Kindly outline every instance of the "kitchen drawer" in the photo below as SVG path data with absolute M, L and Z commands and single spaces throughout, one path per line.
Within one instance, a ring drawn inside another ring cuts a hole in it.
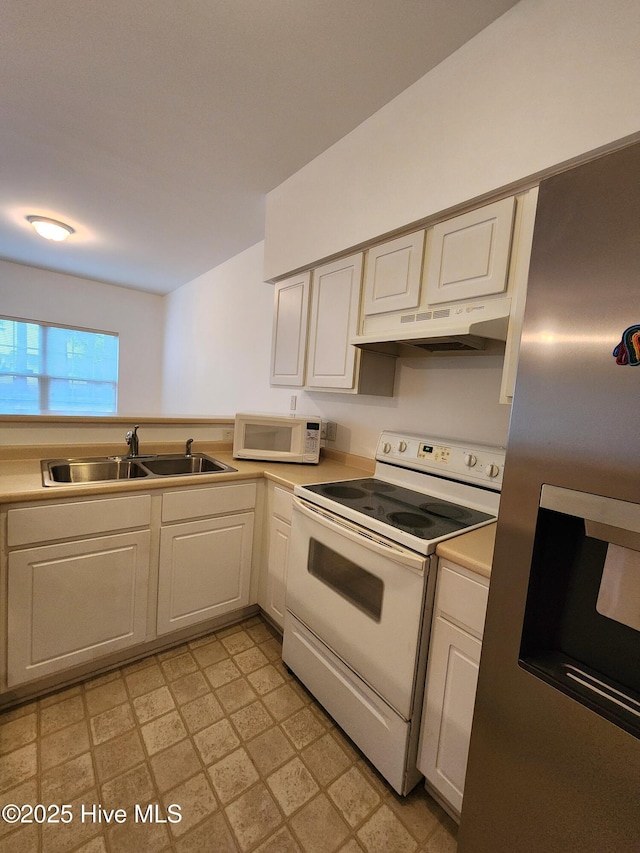
M 150 525 L 151 499 L 149 495 L 130 496 L 106 499 L 73 501 L 12 509 L 8 510 L 7 545 L 13 547 L 60 539 L 75 538 L 146 526 Z
M 407 776 L 411 778 L 412 768 L 407 766 L 406 758 L 412 724 L 403 718 L 360 678 L 300 621 L 286 611 L 283 650 L 283 661 L 300 679 L 325 709 L 399 793 L 407 793 Z
M 292 520 L 293 496 L 292 492 L 276 486 L 273 493 L 273 514 L 290 524 Z
M 488 593 L 488 582 L 482 576 L 467 572 L 454 564 L 440 561 L 439 568 L 438 584 L 436 596 L 436 611 L 480 638 L 482 637 L 486 612 Z
M 187 490 L 173 491 L 165 493 L 163 497 L 162 514 L 162 522 L 166 523 L 193 518 L 225 514 L 254 508 L 256 503 L 256 482 L 244 483 L 215 486 L 208 488 L 194 488 Z

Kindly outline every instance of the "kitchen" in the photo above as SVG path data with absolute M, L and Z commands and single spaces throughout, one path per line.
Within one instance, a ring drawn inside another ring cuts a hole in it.
M 243 410 L 289 411 L 292 391 L 268 385 L 273 288 L 263 282 L 468 202 L 537 175 L 637 132 L 637 61 L 636 54 L 637 14 L 632 4 L 620 4 L 615 20 L 595 3 L 579 3 L 559 10 L 550 4 L 521 3 L 438 69 L 268 196 L 266 239 L 163 298 L 2 261 L 2 312 L 17 317 L 30 316 L 29 305 L 42 304 L 51 320 L 100 329 L 108 312 L 123 314 L 121 336 L 145 380 L 132 383 L 125 411 L 200 414 L 204 409 L 224 415 Z M 503 359 L 500 355 L 444 359 L 399 359 L 394 397 L 361 399 L 297 390 L 297 409 L 338 423 L 335 449 L 372 459 L 381 429 L 396 429 L 498 444 L 506 442 L 511 407 L 499 403 Z M 57 444 L 60 427 L 20 426 L 4 422 L 0 428 L 3 444 Z M 477 143 L 469 158 L 467 124 L 441 142 L 429 127 L 449 126 L 462 103 Z M 350 176 L 346 191 L 359 214 L 356 218 L 330 204 L 331 189 L 346 171 Z M 164 343 L 157 333 L 140 336 L 137 320 L 151 316 L 164 326 Z M 117 443 L 125 430 L 101 425 L 97 441 Z M 240 328 L 225 323 L 212 335 L 209 317 L 242 316 Z M 441 86 L 453 87 L 449 103 L 441 102 Z M 211 365 L 215 365 L 215 385 L 211 378 Z

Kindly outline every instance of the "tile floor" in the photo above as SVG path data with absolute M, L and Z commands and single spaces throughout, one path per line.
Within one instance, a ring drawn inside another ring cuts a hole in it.
M 164 853 L 232 853 L 359 853 L 456 853 L 455 825 L 419 785 L 407 798 L 398 797 L 281 663 L 281 642 L 258 615 L 239 624 L 124 667 L 0 715 L 0 804 L 70 804 L 66 812 L 46 812 L 60 822 L 9 824 L 0 820 L 0 853 Z M 33 809 L 33 816 L 42 821 L 44 812 Z

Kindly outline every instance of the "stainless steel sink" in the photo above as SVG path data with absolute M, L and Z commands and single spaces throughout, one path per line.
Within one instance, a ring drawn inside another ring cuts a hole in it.
M 43 485 L 48 486 L 91 483 L 142 478 L 151 478 L 229 472 L 238 470 L 204 454 L 195 453 L 188 455 L 172 454 L 143 456 L 133 459 L 125 457 L 103 457 L 42 460 L 41 465 Z
M 82 483 L 87 483 L 147 477 L 149 473 L 133 460 L 100 458 L 90 458 L 88 459 L 72 459 L 46 460 L 42 462 L 43 484 L 47 486 L 59 484 Z
M 154 475 L 169 476 L 204 473 L 215 473 L 238 470 L 219 461 L 200 453 L 195 453 L 188 456 L 182 455 L 160 455 L 152 459 L 143 460 L 143 466 Z

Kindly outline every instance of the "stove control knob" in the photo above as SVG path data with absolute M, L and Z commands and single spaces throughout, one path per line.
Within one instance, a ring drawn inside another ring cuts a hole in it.
M 398 445 L 398 451 L 401 453 L 405 452 L 407 448 L 407 443 L 404 441 L 400 441 Z
M 477 458 L 474 454 L 468 453 L 464 457 L 464 462 L 467 467 L 474 467 L 477 463 Z
M 387 454 L 390 453 L 391 449 L 391 444 L 387 442 L 385 442 L 382 449 L 383 449 L 383 453 Z
M 485 467 L 485 472 L 488 477 L 493 478 L 497 477 L 500 472 L 499 468 L 496 464 L 492 463 Z

